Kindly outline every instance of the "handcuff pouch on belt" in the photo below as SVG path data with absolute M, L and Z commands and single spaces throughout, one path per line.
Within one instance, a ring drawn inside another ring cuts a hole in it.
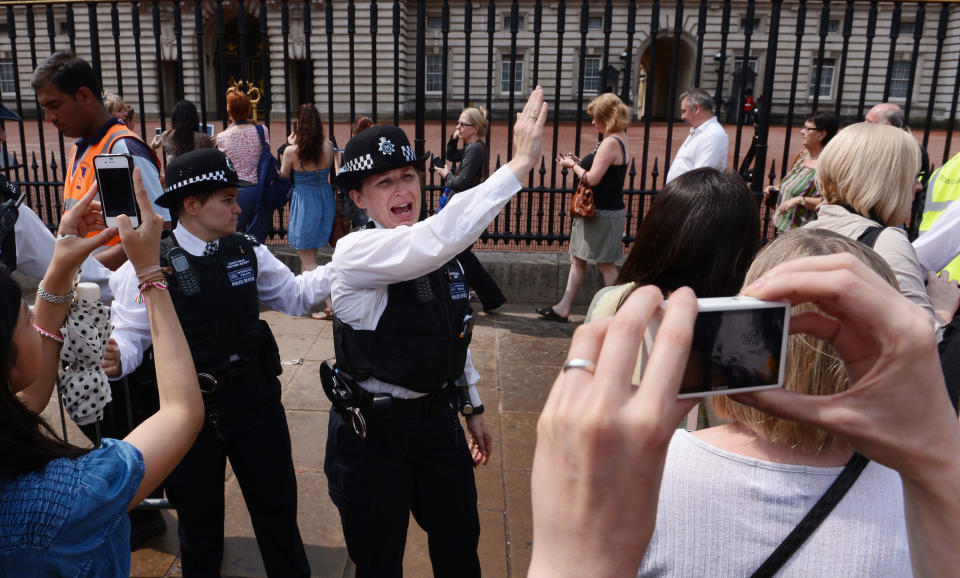
M 354 391 L 348 384 L 348 379 L 332 364 L 328 361 L 324 361 L 320 367 L 321 384 L 325 393 L 335 409 L 348 418 L 354 433 L 361 439 L 366 438 L 367 434 L 366 422 L 360 410 L 360 400 L 354 395 Z

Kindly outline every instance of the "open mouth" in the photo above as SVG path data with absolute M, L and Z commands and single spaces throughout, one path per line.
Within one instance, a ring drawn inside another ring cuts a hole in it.
M 400 219 L 408 218 L 412 216 L 412 201 L 404 204 L 392 207 L 391 211 L 393 215 Z

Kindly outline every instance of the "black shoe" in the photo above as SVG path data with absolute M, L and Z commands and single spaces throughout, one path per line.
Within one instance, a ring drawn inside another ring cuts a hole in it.
M 154 537 L 164 534 L 166 530 L 166 524 L 163 518 L 160 510 L 135 510 L 130 513 L 131 524 L 130 541 L 130 545 L 131 551 L 135 550 L 144 545 L 145 542 Z

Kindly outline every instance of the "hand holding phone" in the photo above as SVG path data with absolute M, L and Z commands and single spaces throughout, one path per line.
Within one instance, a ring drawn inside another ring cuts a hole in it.
M 140 221 L 140 214 L 135 195 L 132 175 L 133 171 L 133 158 L 127 154 L 103 154 L 94 157 L 94 165 L 99 191 L 100 200 L 106 226 L 115 228 L 117 224 L 117 216 L 124 214 L 129 217 L 133 228 L 139 227 Z
M 764 390 L 783 386 L 789 328 L 790 304 L 785 301 L 764 301 L 747 297 L 698 298 L 698 314 L 695 324 L 690 354 L 678 397 L 686 398 Z M 645 330 L 641 368 L 647 366 L 646 359 L 652 349 L 663 312 L 662 306 Z

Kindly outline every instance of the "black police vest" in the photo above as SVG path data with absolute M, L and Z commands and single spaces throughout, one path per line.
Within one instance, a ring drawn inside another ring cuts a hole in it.
M 231 355 L 248 356 L 258 355 L 265 335 L 259 320 L 258 292 L 256 283 L 258 264 L 253 245 L 247 237 L 238 233 L 219 239 L 219 252 L 212 256 L 200 256 L 186 255 L 199 283 L 200 291 L 192 296 L 185 295 L 173 274 L 167 274 L 170 293 L 178 317 L 182 326 L 198 372 L 216 372 L 225 369 Z M 161 266 L 170 267 L 168 252 L 177 245 L 174 235 L 165 230 L 161 245 Z
M 428 275 L 409 281 L 389 285 L 387 305 L 374 330 L 357 330 L 334 318 L 334 342 L 337 366 L 351 378 L 359 381 L 371 377 L 415 391 L 429 393 L 438 391 L 446 384 L 454 381 L 463 373 L 468 346 L 472 336 L 473 312 L 469 305 L 469 296 L 462 269 L 456 259 Z
M 0 260 L 9 272 L 15 271 L 17 267 L 17 254 L 15 228 L 15 224 L 19 216 L 19 211 L 14 205 L 19 196 L 18 188 L 4 175 L 0 173 L 0 223 Z

